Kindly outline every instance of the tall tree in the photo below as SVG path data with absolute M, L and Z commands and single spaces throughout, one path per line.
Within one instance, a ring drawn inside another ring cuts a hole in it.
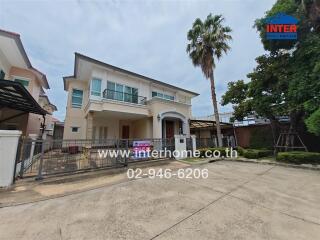
M 304 127 L 303 121 L 305 120 L 309 131 L 316 134 L 320 132 L 320 107 L 320 24 L 320 10 L 319 6 L 320 0 L 278 0 L 263 18 L 256 20 L 255 25 L 260 33 L 261 40 L 264 47 L 269 53 L 256 58 L 257 66 L 252 73 L 247 75 L 250 80 L 247 84 L 242 81 L 229 84 L 229 89 L 222 98 L 222 104 L 232 103 L 235 110 L 235 118 L 240 119 L 251 111 L 255 112 L 261 116 L 268 118 L 276 130 L 277 124 L 276 116 L 290 116 L 290 131 L 296 132 L 299 128 Z M 297 41 L 273 40 L 266 39 L 265 28 L 265 19 L 281 12 L 283 12 L 296 17 L 299 21 L 298 28 L 298 37 Z M 240 90 L 243 94 L 239 95 Z
M 192 62 L 195 67 L 200 67 L 205 77 L 210 80 L 212 101 L 217 131 L 218 144 L 221 148 L 222 144 L 221 128 L 220 124 L 218 107 L 215 88 L 214 70 L 216 66 L 215 59 L 219 60 L 222 57 L 223 53 L 227 53 L 230 48 L 228 41 L 232 39 L 231 35 L 228 33 L 231 33 L 231 28 L 223 25 L 224 18 L 220 15 L 215 15 L 209 14 L 203 23 L 202 19 L 197 18 L 194 22 L 191 29 L 188 31 L 187 38 L 189 42 L 186 49 Z

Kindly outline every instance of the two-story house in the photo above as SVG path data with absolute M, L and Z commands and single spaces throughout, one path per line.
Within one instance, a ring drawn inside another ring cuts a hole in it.
M 136 139 L 159 138 L 172 138 L 176 134 L 190 134 L 189 123 L 191 116 L 191 99 L 199 94 L 179 87 L 178 87 L 129 71 L 116 67 L 77 53 L 75 55 L 74 72 L 73 76 L 64 77 L 64 88 L 68 93 L 67 107 L 63 139 Z
M 49 89 L 49 85 L 45 74 L 36 69 L 32 66 L 21 41 L 19 34 L 6 31 L 0 29 L 0 79 L 18 82 L 22 84 L 28 91 L 35 101 L 41 105 L 41 98 L 45 93 L 44 89 Z M 41 135 L 41 124 L 43 121 L 43 117 L 36 114 L 26 112 L 22 112 L 22 114 L 17 113 L 18 111 L 13 108 L 1 107 L 0 112 L 0 129 L 9 130 L 21 130 L 23 135 L 27 136 L 31 134 Z M 49 114 L 57 110 L 55 106 L 49 102 Z M 45 107 L 45 103 L 41 106 L 41 107 Z M 45 117 L 50 119 L 50 115 Z

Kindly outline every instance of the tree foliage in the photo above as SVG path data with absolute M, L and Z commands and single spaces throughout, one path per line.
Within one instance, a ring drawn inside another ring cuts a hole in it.
M 223 53 L 227 53 L 230 48 L 227 42 L 232 39 L 230 34 L 231 30 L 228 26 L 222 26 L 224 19 L 221 15 L 215 15 L 209 14 L 203 23 L 201 19 L 197 18 L 193 24 L 192 29 L 190 29 L 187 35 L 187 39 L 190 40 L 186 50 L 190 57 L 195 67 L 200 66 L 205 77 L 208 79 L 213 75 L 213 70 L 215 67 L 215 56 L 218 60 L 222 57 Z
M 315 119 L 319 116 L 315 112 L 320 110 L 320 18 L 320 0 L 278 0 L 263 18 L 256 20 L 255 26 L 259 32 L 262 43 L 264 47 L 269 53 L 256 58 L 257 66 L 253 71 L 247 75 L 250 81 L 246 83 L 242 80 L 230 83 L 227 90 L 222 99 L 222 104 L 224 105 L 229 103 L 233 104 L 236 119 L 241 119 L 249 113 L 253 111 L 262 116 L 274 121 L 276 116 L 288 115 L 291 119 L 291 128 L 295 129 L 297 124 L 310 117 L 306 122 L 309 131 L 315 133 L 320 132 L 320 124 Z M 294 16 L 299 19 L 298 30 L 298 40 L 294 41 L 274 40 L 270 41 L 265 38 L 265 26 L 264 22 L 266 18 L 282 12 Z
M 319 109 L 312 113 L 310 117 L 306 120 L 306 124 L 310 132 L 316 134 L 314 135 L 320 136 L 320 107 Z

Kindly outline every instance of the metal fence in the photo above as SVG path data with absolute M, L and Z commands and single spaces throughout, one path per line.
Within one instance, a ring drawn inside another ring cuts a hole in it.
M 54 140 L 50 139 L 44 140 L 38 139 L 20 138 L 16 162 L 15 177 L 23 177 L 32 176 L 40 179 L 46 175 L 60 174 L 101 168 L 113 168 L 126 166 L 128 164 L 136 162 L 173 158 L 172 152 L 175 150 L 175 138 L 165 139 L 108 139 L 86 140 Z M 196 140 L 196 149 L 218 146 L 214 138 L 201 138 Z M 186 138 L 186 150 L 193 150 L 193 145 L 192 138 Z M 231 140 L 227 137 L 223 137 L 223 146 L 228 147 L 233 146 Z M 149 153 L 159 153 L 155 155 Z
M 104 98 L 118 101 L 122 101 L 130 103 L 146 105 L 146 102 L 147 98 L 142 96 L 138 96 L 137 94 L 132 94 L 119 91 L 111 90 L 109 89 L 105 89 L 103 92 L 103 96 Z
M 211 148 L 218 147 L 218 145 L 217 138 L 196 138 L 196 147 L 197 149 L 206 148 Z M 222 147 L 234 147 L 236 146 L 234 137 L 232 136 L 224 136 L 222 139 Z
M 163 155 L 153 156 L 149 154 L 144 154 L 145 152 L 165 150 L 170 152 L 174 151 L 174 139 L 112 139 L 86 140 L 36 140 L 28 138 L 22 138 L 19 143 L 16 164 L 16 177 L 36 176 L 41 179 L 43 175 L 48 175 L 80 171 L 92 169 L 121 167 L 125 166 L 129 163 L 141 161 L 144 161 L 165 158 L 169 155 Z

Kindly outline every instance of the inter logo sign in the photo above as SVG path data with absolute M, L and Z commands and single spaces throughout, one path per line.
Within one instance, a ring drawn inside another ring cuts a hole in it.
M 295 18 L 291 16 L 281 13 L 278 14 L 272 17 L 266 19 L 266 38 L 270 40 L 296 40 L 297 38 L 297 26 L 298 20 Z

